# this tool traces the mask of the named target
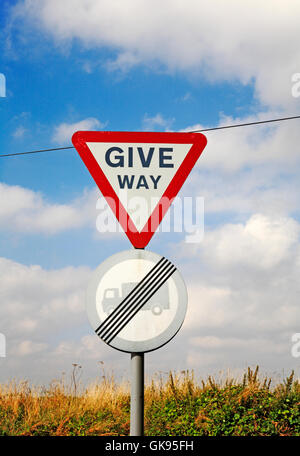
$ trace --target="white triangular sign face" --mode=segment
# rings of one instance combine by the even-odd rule
[[[143,248],[148,243],[165,213],[206,145],[206,139],[202,134],[182,133],[164,133],[104,132],[76,132],[72,139],[73,143],[107,201],[114,212],[131,242],[137,248]]]
[[[106,176],[119,199],[126,211],[134,222],[137,231],[141,232],[148,221],[155,207],[163,196],[166,190],[192,146],[192,144],[167,144],[163,143],[153,144],[129,143],[131,144],[117,143],[106,143],[88,142],[87,144],[98,164]]]

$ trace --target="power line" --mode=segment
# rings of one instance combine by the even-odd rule
[[[52,151],[65,150],[70,149],[74,149],[74,146],[68,146],[66,147],[54,148],[38,150],[23,152],[8,154],[6,154],[0,155],[0,157],[7,157],[23,155],[34,154],[46,152]]]
[[[262,124],[274,122],[286,121],[288,120],[299,119],[300,115],[296,116],[294,116],[281,118],[265,120],[239,124],[235,124],[226,126],[215,127],[206,129],[190,131],[190,133],[203,132],[217,130],[231,128],[248,126]]]
[[[207,132],[217,130],[227,129],[232,128],[249,126],[269,123],[278,122],[296,119],[300,119],[300,115],[296,115],[298,116],[293,116],[281,118],[271,119],[260,121],[237,124],[215,127],[204,129],[189,131],[189,133]],[[53,148],[45,149],[30,151],[16,153],[4,154],[0,155],[0,157],[8,157],[25,155],[42,153],[46,152],[63,150],[74,149],[74,146],[67,146],[65,147]]]

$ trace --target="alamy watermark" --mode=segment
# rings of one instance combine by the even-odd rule
[[[0,73],[0,97],[6,97],[6,79],[4,74],[2,73]]]
[[[96,203],[96,207],[100,212],[96,220],[96,227],[99,232],[104,233],[113,233],[127,231],[135,231],[135,228],[140,232],[153,232],[157,231],[167,233],[185,233],[185,242],[190,243],[199,243],[203,240],[204,232],[204,198],[199,196],[197,197],[178,197],[171,199],[164,197],[160,199],[154,197],[150,198],[146,198],[139,196],[128,198],[125,191],[120,197],[121,203],[117,204],[113,198],[105,197],[107,198],[100,197]],[[128,213],[135,227],[131,223],[127,216],[127,211]],[[119,222],[116,219],[113,213],[117,215]],[[150,221],[148,219],[150,214],[152,214]],[[159,220],[162,218],[161,224],[159,226]]]
[[[4,334],[0,333],[0,357],[6,357],[6,338]]]
[[[291,355],[295,358],[296,358],[300,357],[300,333],[294,333],[291,339],[293,343],[291,350]]]
[[[291,78],[291,82],[293,83],[291,91],[293,97],[296,98],[300,97],[300,73],[294,73]]]

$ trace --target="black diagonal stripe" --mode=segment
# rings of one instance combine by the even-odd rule
[[[155,265],[145,276],[131,291],[115,309],[107,317],[96,329],[96,333],[105,326],[118,315],[126,303],[138,290],[149,278],[155,271],[156,270],[161,267],[163,263],[168,262],[167,258],[162,257]]]
[[[149,289],[151,290],[155,284],[156,284],[169,272],[170,268],[175,267],[168,261],[164,266],[160,268],[157,276],[157,270],[154,276],[143,285],[143,289],[141,289],[137,295],[131,300],[129,304],[118,317],[118,319],[114,321],[112,326],[106,328],[101,333],[100,337],[105,340],[105,338],[109,337],[109,333],[115,332],[115,328],[119,326],[120,322],[124,320],[136,307],[141,300],[148,295]]]
[[[127,310],[127,309],[131,304],[133,299],[135,299],[136,295],[139,294],[141,289],[149,283],[158,272],[162,271],[165,265],[169,263],[167,259],[162,259],[164,260],[156,264],[149,272],[136,286],[123,300],[116,308],[114,311],[113,317],[109,318],[111,314],[104,321],[99,327],[96,332],[101,338],[103,333],[107,330],[108,327],[114,325],[119,318],[122,313]]]
[[[123,304],[126,304],[127,300],[132,296],[143,283],[143,282],[147,280],[152,273],[158,268],[160,268],[162,262],[169,261],[164,258],[164,257],[159,260],[159,261],[146,275],[130,292],[121,302],[107,317],[98,327],[95,331],[97,332],[103,327],[111,320],[113,320],[123,306]]]
[[[127,319],[109,338],[104,341],[107,343],[111,343],[112,341],[122,330],[130,321],[139,311],[143,306],[157,291],[170,277],[176,270],[176,269],[175,265],[169,272],[162,280],[151,292],[146,298],[145,297],[136,309],[135,308],[134,314],[129,316]]]
[[[176,270],[175,266],[172,265],[168,270],[167,274],[165,275],[155,282],[149,290],[147,290],[148,294],[144,294],[139,300],[136,304],[134,308],[129,311],[122,320],[116,326],[112,332],[106,336],[103,340],[108,343],[110,341],[114,339],[118,334],[130,321],[142,308],[151,298],[153,295],[165,282]]]
[[[157,276],[163,274],[165,270],[171,263],[166,259],[160,263],[160,267],[151,270],[149,274],[135,287],[135,291],[126,297],[123,302],[125,304],[117,306],[118,312],[116,312],[114,318],[107,323],[107,318],[96,333],[102,338],[109,331],[111,331],[113,326],[117,325],[121,317],[135,304],[136,300],[140,298],[141,293],[145,293],[145,289],[149,288],[154,280],[157,280]]]

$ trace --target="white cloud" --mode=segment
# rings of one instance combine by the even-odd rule
[[[167,119],[163,117],[160,113],[157,113],[156,115],[152,117],[147,114],[144,115],[143,122],[143,130],[149,131],[153,131],[158,127],[167,130],[169,130],[171,126],[174,121],[174,119]]]
[[[202,337],[197,337],[191,338],[190,343],[192,347],[195,347],[212,352],[216,352],[226,349],[233,350],[234,353],[238,347],[238,351],[251,351],[256,354],[261,353],[265,354],[268,353],[272,355],[284,352],[285,350],[284,344],[280,343],[275,343],[266,338],[261,337],[251,338],[220,337],[210,336],[206,336]]]
[[[288,9],[286,4],[269,0],[262,2],[255,0],[239,2],[237,0],[201,2],[190,0],[184,3],[165,0],[162,5],[158,0],[133,0],[112,2],[107,0],[25,0],[19,2],[13,11],[13,16],[32,23],[52,36],[58,44],[74,39],[79,39],[85,47],[109,47],[119,54],[115,62],[133,64],[137,62],[153,63],[157,62],[171,70],[181,70],[188,73],[198,71],[210,81],[239,81],[244,84],[254,84],[256,94],[261,101],[270,105],[297,106],[295,98],[291,96],[291,75],[299,71],[300,52],[298,42],[300,7],[298,0],[290,0]]]
[[[55,127],[54,132],[52,140],[56,143],[61,144],[65,144],[71,141],[72,136],[76,131],[87,130],[87,131],[92,130],[100,130],[104,128],[105,124],[100,122],[97,118],[90,118],[84,119],[78,122],[69,124],[70,123],[63,123]]]
[[[276,165],[287,169],[300,164],[300,157],[296,145],[299,141],[299,120],[263,125],[253,127],[252,126],[219,131],[204,132],[208,139],[207,145],[198,163],[201,168],[226,171],[229,172],[235,172],[247,167],[261,166],[267,164],[268,168],[267,172],[272,169]],[[221,116],[219,124],[221,126],[259,121],[273,118],[280,117],[279,112],[270,111],[240,118],[234,118],[227,116]],[[200,130],[204,128],[201,124],[197,124],[186,127],[183,131],[191,131]]]
[[[20,320],[17,325],[17,328],[24,332],[24,333],[28,332],[29,333],[33,332],[37,327],[38,323],[37,319],[25,317],[25,318]]]
[[[28,377],[37,381],[52,378],[71,367],[73,362],[91,363],[91,368],[93,371],[96,359],[106,359],[108,350],[102,348],[97,336],[93,334],[87,320],[85,309],[85,291],[92,271],[86,267],[67,267],[62,269],[46,270],[38,265],[27,266],[4,258],[0,258],[0,295],[1,299],[0,318],[0,332],[5,335],[7,344],[7,353],[0,373],[1,381],[7,381],[9,376],[23,378]]]
[[[19,233],[23,235],[41,234],[48,235],[55,235],[70,230],[78,230],[89,226],[93,231],[93,236],[97,238],[101,236],[102,239],[113,238],[120,236],[123,232],[115,216],[106,201],[97,188],[90,190],[84,190],[82,195],[71,201],[64,204],[58,204],[54,202],[48,202],[41,193],[37,192],[18,186],[11,186],[0,182],[0,195],[1,199],[0,212],[0,230]],[[114,229],[111,231],[107,231],[107,225]],[[102,223],[98,223],[100,219]]]
[[[24,340],[17,345],[15,349],[12,350],[12,354],[23,356],[31,355],[45,350],[46,349],[48,345],[45,343],[36,343],[30,340]]]
[[[260,213],[268,215],[287,215],[299,212],[300,202],[300,182],[298,177],[300,168],[300,156],[298,152],[298,144],[300,140],[300,134],[298,120],[263,126],[248,127],[204,133],[208,140],[207,145],[182,190],[181,195],[191,196],[195,195],[205,197],[205,214],[210,215],[215,213],[244,219],[254,213]],[[272,112],[264,113],[240,119],[222,118],[220,124],[233,124],[270,118],[279,114]],[[183,131],[189,131],[201,129],[202,125],[193,125]]]
[[[89,269],[85,267],[69,267],[58,270],[46,270],[37,265],[28,266],[0,257],[0,271],[1,297],[3,304],[1,308],[1,326],[8,339],[22,338],[26,334],[25,341],[21,340],[24,351],[30,351],[31,343],[28,334],[36,340],[32,342],[39,342],[67,325],[80,324],[80,316],[84,311],[84,296],[85,286],[90,273]]]
[[[189,290],[190,306],[184,326],[185,331],[211,331],[207,336],[216,337],[220,333],[247,339],[250,334],[263,335],[268,338],[274,338],[277,333],[280,338],[283,332],[293,332],[300,318],[299,295],[300,290],[298,281],[300,262],[300,245],[299,240],[300,224],[291,218],[270,217],[257,214],[250,217],[245,224],[227,224],[206,233],[202,244],[192,250],[183,245],[182,251],[189,260]]]
[[[40,193],[18,186],[11,186],[0,182],[0,193],[1,197],[0,214],[0,228],[12,231],[26,233],[32,233],[55,234],[70,229],[76,229],[88,225],[95,226],[96,220],[96,202],[100,192],[93,190],[88,192],[84,191],[82,196],[67,204],[48,203]]]
[[[54,356],[58,356],[67,357],[75,359],[87,359],[87,358],[92,360],[99,359],[99,344],[101,348],[101,345],[99,339],[95,334],[91,335],[85,335],[78,341],[73,340],[69,341],[64,340],[59,343],[55,348],[53,352]]]
[[[231,314],[230,310],[232,307],[232,291],[229,286],[225,288],[225,287],[211,285],[207,286],[204,284],[202,279],[199,279],[199,283],[197,284],[193,281],[189,281],[188,285],[189,307],[183,328],[187,331],[205,328],[220,328],[225,324],[230,322]]]
[[[15,131],[13,132],[13,136],[15,139],[19,139],[24,137],[24,136],[27,131],[28,130],[24,127],[22,126],[18,126],[20,127],[17,127]]]
[[[190,92],[186,92],[180,99],[180,101],[185,102],[190,101],[192,98],[192,96]]]
[[[120,72],[125,73],[128,71],[133,67],[138,64],[139,64],[139,59],[133,53],[129,52],[125,52],[119,54],[116,59],[112,60],[110,60],[105,64],[106,68],[110,71],[122,71]]]
[[[210,232],[206,232],[203,245],[204,253],[208,260],[212,260],[223,266],[245,265],[254,267],[257,269],[267,269],[271,267],[275,267],[284,260],[290,258],[298,247],[298,242],[300,230],[299,224],[294,220],[290,218],[276,217],[271,218],[261,214],[255,214],[244,224],[225,224],[221,227]]]
[[[299,281],[300,265],[300,223],[290,217],[270,216],[255,214],[243,223],[231,223],[209,230],[205,234],[203,242],[196,248],[183,244],[180,257],[178,245],[173,247],[172,252],[177,255],[177,264],[181,262],[184,274],[187,279],[189,302],[187,315],[177,342],[184,345],[184,351],[188,366],[209,373],[214,369],[231,368],[245,368],[249,365],[259,364],[273,373],[277,366],[288,369],[297,369],[297,365],[291,355],[291,335],[299,331],[300,311],[299,301],[300,289]],[[182,263],[185,256],[187,264]]]
[[[286,368],[293,366],[294,359],[290,355],[292,333],[297,332],[300,319],[299,294],[300,290],[299,281],[300,253],[299,234],[300,224],[290,217],[273,217],[257,214],[252,216],[244,223],[226,224],[207,233],[199,249],[192,251],[184,247],[184,254],[189,259],[183,275],[188,278],[187,284],[189,297],[188,312],[182,329],[176,338],[152,357],[148,355],[148,369],[152,371],[191,367],[204,371],[225,367],[243,367],[258,363],[269,369],[279,365]],[[88,376],[95,375],[98,360],[102,360],[111,365],[118,360],[114,371],[118,374],[128,363],[128,357],[109,348],[90,332],[84,309],[84,294],[91,271],[87,268],[76,268],[72,267],[48,271],[38,266],[27,266],[2,258],[0,262],[0,294],[2,305],[0,310],[1,332],[6,335],[8,351],[6,372],[20,373],[38,378],[56,375],[58,369],[65,370],[74,362],[83,363]],[[47,373],[38,371],[43,364],[48,366]],[[172,254],[178,253],[178,245]]]

